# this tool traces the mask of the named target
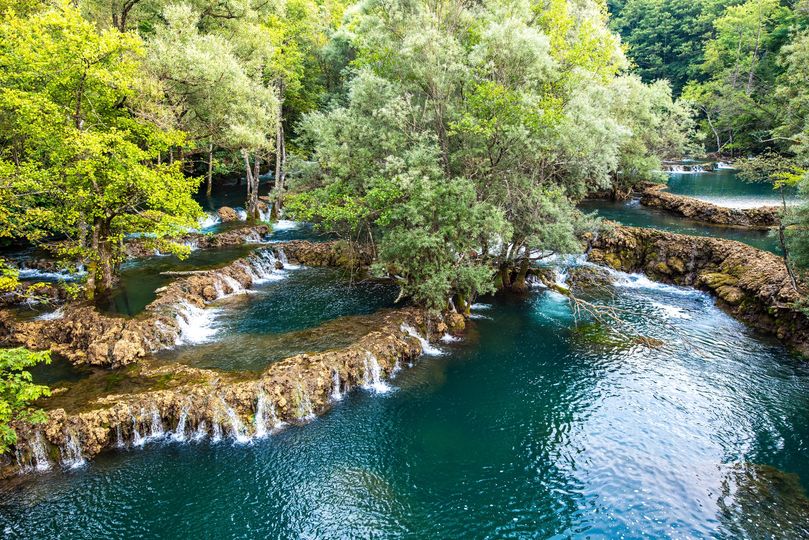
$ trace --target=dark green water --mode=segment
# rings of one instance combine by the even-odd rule
[[[489,300],[490,309],[480,310],[463,342],[443,345],[446,355],[425,357],[414,369],[401,371],[387,394],[356,391],[317,421],[248,443],[155,443],[143,449],[105,455],[84,469],[45,474],[0,494],[0,527],[8,537],[31,538],[189,538],[743,538],[806,538],[809,504],[804,493],[809,477],[809,369],[778,346],[761,340],[717,309],[708,297],[698,292],[657,285],[630,275],[615,292],[618,304],[632,313],[633,332],[663,340],[661,349],[624,345],[620,339],[592,341],[574,327],[565,299],[538,291],[523,299]]]
[[[690,235],[726,238],[739,241],[760,249],[770,251],[774,253],[780,253],[777,240],[769,231],[707,225],[686,219],[660,210],[643,206],[636,200],[632,201],[586,200],[579,203],[579,208],[585,212],[597,212],[598,216],[626,225],[631,226],[652,228]]]

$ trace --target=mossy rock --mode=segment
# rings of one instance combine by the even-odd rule
[[[668,258],[667,263],[668,267],[679,274],[685,273],[686,269],[684,261],[678,257],[675,256]]]
[[[704,273],[699,276],[699,281],[708,287],[715,290],[719,289],[721,287],[735,287],[738,283],[738,279],[731,275],[724,273],[714,272],[716,273]]]
[[[717,295],[726,302],[732,305],[739,305],[746,297],[745,293],[737,287],[727,285],[723,285],[716,288]]]

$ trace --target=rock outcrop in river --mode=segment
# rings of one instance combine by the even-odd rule
[[[651,278],[663,282],[695,287],[712,293],[729,313],[759,330],[776,336],[805,354],[809,354],[809,317],[795,305],[801,300],[801,294],[792,287],[782,259],[775,255],[732,240],[684,235],[652,229],[629,227],[611,224],[610,228],[590,240],[589,260],[627,272],[643,272]],[[801,290],[807,290],[807,283],[800,283]]]
[[[647,186],[643,189],[640,201],[642,205],[661,209],[671,213],[702,222],[720,225],[761,228],[773,227],[779,225],[779,207],[772,206],[744,209],[727,208],[686,196],[678,195],[667,192],[665,184],[653,184]]]
[[[294,261],[312,266],[341,266],[367,260],[359,255],[347,256],[345,246],[338,242],[318,243],[295,241],[258,249],[250,255],[221,268],[182,277],[158,291],[158,297],[147,306],[142,314],[133,318],[102,313],[92,306],[80,303],[65,306],[58,317],[45,320],[17,321],[10,312],[0,312],[0,336],[10,343],[22,345],[35,350],[49,349],[68,358],[72,363],[111,367],[127,365],[146,355],[175,345],[183,340],[185,330],[193,330],[194,320],[209,302],[230,294],[238,293],[271,276],[277,269],[282,268],[288,256]]]
[[[440,336],[449,329],[443,319],[430,318],[425,312],[414,308],[404,308],[380,315],[379,324],[356,342],[345,348],[312,354],[300,354],[272,364],[261,374],[229,373],[173,365],[154,368],[143,366],[138,376],[154,381],[152,387],[132,393],[100,396],[71,408],[43,406],[49,409],[47,423],[38,426],[18,425],[19,442],[16,447],[17,461],[3,464],[1,476],[49,468],[57,463],[68,466],[78,465],[107,449],[139,446],[151,439],[170,437],[175,440],[231,437],[238,441],[264,436],[287,423],[303,423],[324,412],[352,388],[362,387],[377,391],[386,391],[385,380],[420,355],[429,344],[422,335]]]

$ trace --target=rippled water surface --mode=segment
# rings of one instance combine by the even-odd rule
[[[717,309],[708,297],[690,290],[655,285],[640,277],[625,277],[614,292],[619,306],[634,314],[625,338],[573,324],[566,301],[555,293],[535,292],[524,299],[495,299],[480,307],[464,341],[442,345],[446,355],[428,357],[390,382],[395,390],[380,396],[363,390],[352,394],[322,418],[250,443],[151,444],[144,449],[104,455],[82,470],[45,474],[0,493],[0,526],[9,537],[32,538],[232,537],[307,538],[363,537],[440,538],[567,537],[614,538],[806,538],[809,503],[803,490],[809,480],[809,369],[779,346],[762,340]],[[660,348],[637,347],[633,334],[662,340]]]

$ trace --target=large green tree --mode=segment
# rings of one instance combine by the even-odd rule
[[[182,133],[165,129],[140,115],[140,102],[149,99],[150,86],[142,77],[143,46],[138,36],[113,30],[99,31],[70,5],[61,4],[22,18],[9,11],[0,25],[0,184],[14,196],[15,211],[5,216],[1,226],[34,241],[60,239],[63,253],[88,264],[88,292],[91,297],[110,289],[122,256],[122,240],[127,233],[140,233],[159,241],[176,235],[185,227],[193,225],[201,210],[191,197],[198,181],[184,176],[177,163],[167,163],[167,155],[185,142]],[[166,241],[163,248],[182,253],[186,248]]]
[[[584,222],[573,204],[587,192],[611,186],[619,171],[646,176],[658,161],[638,159],[637,155],[678,145],[678,141],[663,142],[666,127],[679,128],[671,118],[678,115],[664,84],[649,92],[635,91],[645,99],[629,106],[626,90],[640,84],[617,76],[627,66],[617,37],[608,30],[604,5],[587,1],[512,2],[498,1],[472,5],[456,0],[433,1],[372,0],[362,3],[342,28],[349,38],[355,74],[345,106],[308,116],[302,125],[320,171],[304,185],[314,189],[292,202],[297,213],[358,239],[376,237],[382,264],[402,279],[404,293],[436,307],[454,291],[463,303],[484,287],[485,266],[498,275],[499,285],[524,288],[527,268],[535,258],[578,250],[576,234]],[[443,256],[437,256],[438,237],[429,245],[420,244],[425,216],[455,213],[467,239],[444,238]],[[458,193],[446,201],[434,194]],[[649,126],[646,117],[653,117],[658,123]]]

